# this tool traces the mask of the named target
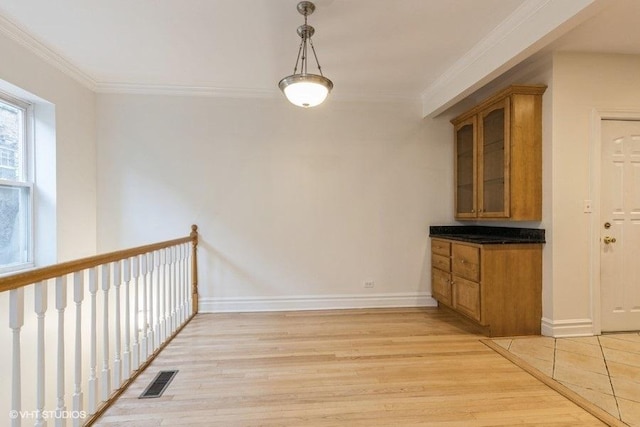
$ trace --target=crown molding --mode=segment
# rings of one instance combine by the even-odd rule
[[[582,13],[597,3],[601,4],[602,0],[579,0],[571,2],[561,2],[554,0],[527,0],[435,81],[422,93],[423,109],[423,116],[437,115],[514,65],[539,50],[543,41],[547,44],[588,18],[592,14]]]
[[[15,23],[0,14],[0,32],[30,51],[46,62],[89,89],[95,91],[96,83],[94,79],[61,55],[37,39]]]
[[[174,84],[150,84],[128,83],[105,83],[96,83],[94,90],[98,93],[108,94],[164,95],[169,96],[187,96],[206,97],[267,99],[283,97],[281,93],[277,88],[271,89],[243,88],[228,88],[205,86],[193,86]],[[330,94],[331,99],[340,102],[420,102],[420,96],[403,93],[379,93],[339,92]]]
[[[278,95],[280,91],[273,90],[250,88],[225,88],[209,86],[194,86],[174,84],[152,84],[130,83],[111,83],[105,82],[96,84],[94,89],[97,93],[112,94],[134,94],[157,95],[184,96],[219,97],[238,98],[271,98]]]
[[[536,13],[547,3],[552,0],[527,0],[510,15],[489,33],[486,37],[476,44],[473,48],[457,61],[447,70],[423,93],[423,98],[445,87],[465,71],[469,69],[482,57],[490,52],[494,47],[498,45],[510,35],[519,27]]]
[[[125,82],[100,82],[76,66],[62,55],[58,53],[17,24],[0,14],[0,32],[19,44],[46,62],[87,88],[97,93],[161,95],[236,98],[273,98],[280,97],[281,93],[274,85],[274,89],[254,88],[229,88],[209,86],[196,86],[176,84],[156,84]],[[340,102],[400,102],[421,102],[420,93],[362,92],[350,92],[338,91],[331,94],[331,99]]]

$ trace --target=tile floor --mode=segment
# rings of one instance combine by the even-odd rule
[[[603,334],[602,336],[553,339],[549,337],[523,337],[492,340],[497,344],[506,349],[546,375],[552,378],[608,412],[630,426],[640,426],[640,333]]]

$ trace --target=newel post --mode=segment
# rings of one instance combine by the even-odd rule
[[[198,312],[198,287],[197,256],[198,234],[198,228],[195,224],[191,226],[191,231],[190,236],[192,240],[192,305],[192,313],[195,314]]]

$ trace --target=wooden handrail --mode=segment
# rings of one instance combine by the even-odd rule
[[[186,237],[171,240],[98,255],[61,263],[49,266],[38,268],[0,278],[0,292],[7,291],[49,279],[95,267],[100,265],[122,260],[146,253],[185,243],[191,242],[193,254],[194,256],[197,247],[198,240],[197,225],[192,225],[190,235]],[[192,292],[194,297],[194,306],[197,307],[197,264],[195,256],[192,260],[193,266]]]

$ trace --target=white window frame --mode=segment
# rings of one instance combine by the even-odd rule
[[[0,178],[0,185],[22,189],[28,188],[28,201],[26,225],[26,233],[25,246],[22,250],[26,252],[26,261],[19,263],[4,266],[0,266],[0,275],[4,275],[10,273],[34,267],[34,240],[35,232],[34,227],[35,223],[34,206],[34,168],[35,164],[34,159],[34,105],[26,101],[14,97],[4,92],[0,91],[0,100],[22,110],[24,115],[23,126],[23,135],[22,154],[20,157],[21,164],[19,166],[22,172],[22,181],[18,181],[8,180]]]

